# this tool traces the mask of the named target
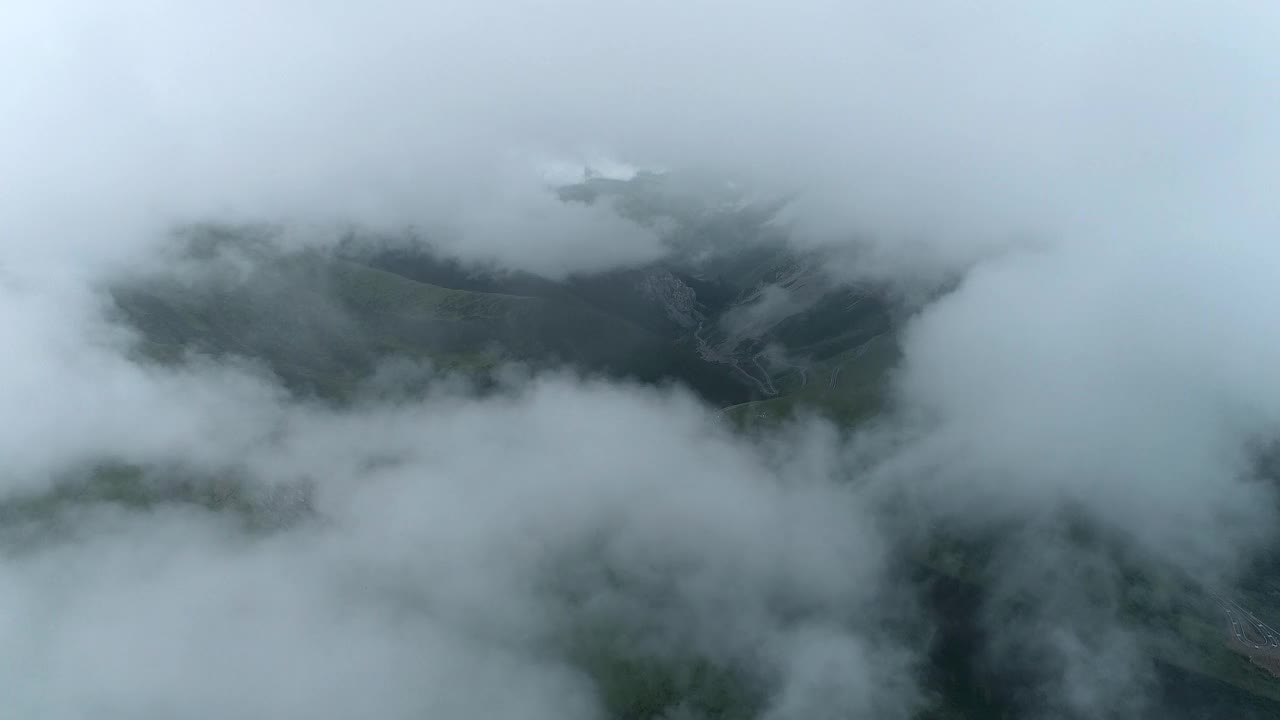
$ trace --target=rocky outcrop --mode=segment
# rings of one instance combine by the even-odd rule
[[[645,297],[660,305],[668,317],[679,326],[688,329],[696,327],[702,319],[702,314],[698,308],[695,290],[669,270],[657,269],[644,275],[637,283],[638,290]]]

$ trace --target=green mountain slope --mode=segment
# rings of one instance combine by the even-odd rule
[[[190,351],[215,356],[239,356],[261,360],[294,392],[333,398],[347,398],[361,380],[373,373],[379,362],[393,357],[429,361],[437,368],[482,376],[503,363],[520,362],[543,367],[567,365],[586,371],[650,382],[681,379],[715,402],[730,402],[746,393],[719,369],[697,357],[691,346],[566,295],[552,298],[444,288],[346,259],[306,254],[273,258],[241,276],[216,276],[184,281],[177,278],[151,278],[115,287],[112,294],[123,319],[141,332],[147,357],[173,363]]]
[[[245,266],[217,261],[194,273],[135,279],[112,290],[123,320],[139,330],[144,354],[158,362],[182,362],[188,353],[244,357],[263,363],[295,393],[338,400],[349,399],[385,360],[402,357],[482,379],[508,361],[543,367],[569,365],[580,370],[648,382],[681,381],[718,406],[739,429],[766,428],[802,413],[819,413],[848,428],[889,408],[890,376],[900,357],[894,316],[873,290],[831,287],[794,255],[765,242],[707,262],[666,264],[556,282],[527,275],[477,272],[415,251],[259,254]],[[1231,648],[1216,605],[1205,601],[1203,588],[1137,571],[1117,581],[1125,622],[1139,630],[1162,697],[1174,698],[1207,718],[1237,711],[1249,717],[1277,716],[1280,682]],[[981,663],[980,616],[988,589],[982,571],[993,550],[987,547],[966,554],[955,547],[958,534],[938,529],[912,564],[939,594],[935,616],[949,618],[930,657],[929,690],[939,694],[926,717],[1017,716],[1016,702],[1003,691],[1004,679],[977,676],[972,667]],[[582,639],[581,663],[598,682],[614,717],[656,717],[687,700],[713,716],[750,716],[751,699],[741,693],[742,680],[726,669],[703,667],[701,659],[633,657],[611,645],[607,634]],[[39,514],[68,501],[144,503],[156,493],[144,473],[107,473],[76,490],[29,501],[17,515]],[[694,205],[669,208],[655,194],[628,211],[670,216],[725,240],[766,235],[761,217],[729,220]],[[263,526],[279,512],[265,513],[221,478],[217,483],[163,483],[167,498],[238,512]],[[783,288],[796,303],[786,313],[741,332],[726,318],[762,300],[767,287]],[[1263,615],[1280,604],[1280,586],[1262,582],[1240,598]]]

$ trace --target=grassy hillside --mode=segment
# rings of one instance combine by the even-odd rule
[[[852,426],[873,416],[882,409],[887,400],[888,374],[897,362],[898,352],[894,339],[889,335],[880,335],[857,346],[805,367],[790,370],[776,380],[779,396],[733,405],[724,410],[725,415],[739,428],[768,427],[806,412],[821,415],[841,425]]]
[[[379,361],[392,357],[430,361],[435,367],[482,376],[504,362],[522,362],[537,366],[569,365],[585,371],[649,381],[680,378],[713,402],[733,402],[746,394],[719,369],[699,359],[689,346],[617,315],[605,312],[566,294],[554,298],[445,288],[350,260],[311,255],[272,258],[242,276],[205,275],[197,279],[151,278],[116,287],[112,294],[125,320],[142,331],[145,355],[160,361],[177,361],[187,352],[260,359],[294,392],[332,398],[347,398],[362,378],[370,376]]]
[[[523,275],[474,274],[446,261],[403,252],[374,255],[260,254],[248,265],[220,262],[217,250],[201,249],[208,263],[189,273],[136,279],[112,290],[122,318],[140,331],[142,353],[158,362],[181,362],[189,353],[249,358],[262,363],[296,393],[341,401],[352,396],[384,359],[408,358],[482,379],[503,363],[515,361],[543,367],[567,364],[582,370],[650,382],[678,379],[696,390],[742,430],[764,429],[802,413],[817,413],[847,428],[876,415],[887,406],[890,374],[900,358],[894,326],[884,303],[863,292],[827,288],[794,313],[737,344],[718,322],[726,310],[748,301],[751,289],[796,275],[794,258],[763,244],[706,266],[707,276],[679,275],[680,282],[697,289],[696,311],[707,328],[703,337],[669,317],[663,305],[639,291],[645,269],[556,282]],[[1142,634],[1163,697],[1172,698],[1194,718],[1239,711],[1242,717],[1280,717],[1280,683],[1228,647],[1220,615],[1200,588],[1140,569],[1125,575],[1120,590],[1123,620]],[[965,547],[939,529],[936,538],[913,559],[942,633],[931,647],[926,682],[931,699],[925,717],[1014,717],[1019,709],[1008,687],[1022,681],[983,674],[980,629],[990,548]],[[568,651],[597,684],[613,718],[657,718],[681,708],[712,717],[750,717],[759,710],[747,677],[697,657],[665,658],[636,654],[618,640],[616,629],[590,627],[575,635]],[[0,527],[58,515],[59,508],[84,503],[139,505],[178,501],[235,513],[261,528],[305,510],[305,498],[281,505],[279,499],[251,497],[233,480],[192,480],[106,466],[45,496],[21,499],[0,508]],[[1273,560],[1238,598],[1269,621],[1280,604],[1279,561]],[[728,360],[707,361],[697,343],[711,335]],[[682,207],[689,223],[711,223],[696,208]],[[744,368],[760,375],[754,385],[733,377]],[[776,347],[787,357],[775,362],[763,356]],[[718,231],[732,236],[734,220]]]

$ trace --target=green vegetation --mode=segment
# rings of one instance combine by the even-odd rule
[[[25,537],[25,531],[56,532],[67,522],[74,522],[77,513],[93,507],[114,506],[136,511],[144,511],[164,505],[186,505],[233,517],[249,532],[265,532],[289,525],[311,513],[309,489],[304,484],[271,488],[252,486],[234,475],[206,476],[187,470],[148,468],[112,463],[103,463],[78,475],[63,478],[49,490],[12,496],[0,503],[0,531]]]
[[[621,720],[654,720],[660,718],[715,718],[725,720],[746,720],[757,716],[761,708],[760,687],[743,671],[723,666],[705,658],[693,657],[666,657],[640,654],[618,642],[619,634],[603,630],[581,641],[574,653],[575,660],[595,682],[609,717]]]
[[[741,431],[763,430],[810,412],[850,428],[887,408],[890,375],[900,356],[887,304],[868,292],[830,289],[752,337],[730,338],[722,323],[726,313],[743,306],[761,286],[803,276],[802,262],[776,241],[772,206],[713,213],[706,203],[675,199],[655,176],[643,175],[632,183],[595,178],[561,193],[569,202],[615,201],[625,214],[649,224],[675,220],[672,242],[691,257],[710,247],[734,247],[738,250],[707,260],[554,282],[521,274],[474,273],[447,261],[410,251],[281,254],[271,248],[270,229],[205,227],[189,230],[190,254],[208,267],[188,277],[139,277],[112,290],[121,317],[140,332],[139,352],[155,363],[182,363],[194,355],[243,358],[262,364],[295,394],[340,402],[353,399],[385,360],[406,359],[483,381],[511,361],[541,368],[569,365],[583,372],[654,383],[676,381],[694,389]],[[1202,589],[1183,579],[1120,561],[1113,602],[1125,621],[1138,630],[1163,682],[1202,687],[1212,707],[1248,707],[1264,716],[1280,704],[1280,682],[1228,646],[1226,628]],[[642,653],[623,630],[606,626],[574,631],[570,656],[595,681],[610,716],[627,720],[670,717],[749,718],[759,714],[762,698],[749,673],[694,655],[671,657]],[[992,547],[962,542],[938,528],[912,559],[944,622],[930,662],[927,717],[1009,717],[1013,704],[1000,679],[979,673],[981,608]],[[0,527],[55,520],[70,508],[103,504],[145,509],[159,503],[183,503],[239,517],[249,528],[268,529],[308,511],[305,496],[282,501],[253,494],[234,478],[193,478],[152,469],[105,465],[44,494],[0,503]],[[1274,561],[1239,598],[1266,618],[1280,617],[1280,561]],[[697,297],[676,311],[643,289],[657,275]],[[247,269],[233,260],[241,254],[253,257]],[[1014,601],[1011,614],[1028,610]]]
[[[698,357],[689,343],[665,336],[567,295],[554,298],[454,289],[426,283],[351,260],[304,255],[272,257],[243,277],[212,277],[185,284],[171,278],[153,278],[114,288],[114,298],[125,319],[142,331],[142,353],[158,362],[179,362],[189,353],[250,358],[264,363],[295,393],[339,400],[348,399],[383,359],[402,358],[430,362],[433,368],[484,377],[506,361],[545,367],[567,364],[589,372],[653,382],[684,378],[709,397],[731,397],[743,393],[724,374]]]
[[[778,379],[780,396],[727,407],[724,412],[736,427],[745,429],[770,427],[806,412],[817,414],[844,426],[852,426],[873,416],[883,408],[886,400],[887,375],[897,361],[897,349],[891,336],[879,336],[858,348],[847,350],[802,370],[789,371]]]

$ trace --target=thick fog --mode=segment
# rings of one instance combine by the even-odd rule
[[[1275,537],[1275,487],[1257,478],[1250,450],[1274,437],[1280,420],[1280,250],[1273,193],[1280,184],[1280,6],[1247,2],[1074,3],[648,2],[57,2],[6,2],[0,17],[0,320],[1,492],[19,498],[104,461],[244,478],[251,488],[302,487],[314,495],[303,521],[249,536],[232,519],[198,510],[85,510],[0,561],[0,672],[14,708],[34,717],[600,717],[603,706],[578,654],[601,633],[646,656],[711,658],[751,679],[767,717],[906,717],[922,703],[918,669],[930,625],[905,586],[896,547],[937,524],[973,533],[1009,527],[1023,541],[988,560],[990,655],[997,666],[1030,656],[1045,667],[1039,711],[1092,717],[1143,711],[1150,671],[1133,630],[1069,578],[1094,566],[1105,586],[1118,561],[1063,529],[1080,519],[1132,555],[1218,588]],[[798,249],[827,251],[831,279],[935,288],[940,277],[961,279],[907,323],[891,412],[851,439],[815,420],[761,445],[736,437],[690,395],[563,376],[519,377],[488,395],[446,382],[425,400],[335,410],[290,398],[255,364],[203,359],[168,369],[136,362],[133,336],[111,320],[104,288],[122,272],[166,266],[170,227],[196,220],[281,222],[291,243],[325,245],[347,224],[416,231],[459,260],[559,277],[649,263],[669,252],[660,229],[639,226],[603,205],[561,204],[545,185],[585,165],[700,170],[791,201],[779,217]],[[798,304],[772,289],[737,319],[745,326]],[[1030,595],[1035,611],[1011,625],[1000,602]]]
[[[803,193],[793,215],[805,238],[825,245],[863,238],[863,272],[912,273],[970,261],[1012,244],[1155,233],[1157,223],[1209,231],[1227,215],[1264,213],[1277,150],[1271,120],[1277,60],[1270,44],[1280,11],[1253,3],[1089,3],[1050,9],[1003,1],[976,8],[959,4],[807,2],[781,9],[769,3],[399,2],[366,3],[128,2],[107,8],[79,2],[8,4],[4,11],[4,155],[26,173],[6,179],[6,223],[36,233],[56,215],[59,233],[105,233],[105,225],[207,215],[408,223],[430,227],[458,255],[557,274],[649,259],[661,251],[656,239],[597,210],[558,205],[537,191],[547,164],[610,157],[644,167],[699,167],[772,190]]]
[[[912,654],[882,638],[880,623],[894,615],[882,542],[855,491],[832,481],[830,433],[819,433],[788,454],[755,450],[717,424],[687,395],[549,377],[483,401],[456,390],[434,393],[425,403],[336,413],[310,408],[246,408],[237,421],[260,431],[257,440],[241,447],[193,433],[189,442],[223,446],[222,469],[263,482],[308,489],[313,516],[268,535],[245,537],[234,519],[173,507],[146,512],[72,508],[62,531],[5,561],[4,676],[14,684],[9,706],[46,717],[266,717],[424,716],[600,717],[600,702],[584,671],[584,654],[618,652],[679,663],[708,657],[741,670],[770,700],[760,709],[780,717],[810,716],[816,711],[904,717],[916,702],[905,680]]]

